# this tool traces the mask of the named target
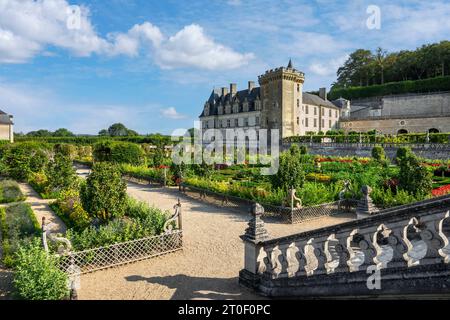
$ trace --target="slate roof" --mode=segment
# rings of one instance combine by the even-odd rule
[[[342,108],[346,107],[347,101],[349,101],[341,97],[340,98],[335,100],[331,101],[334,105],[340,108]]]
[[[0,111],[0,124],[3,124],[12,125],[13,123],[9,115],[4,112],[1,109]]]
[[[303,95],[303,104],[306,104],[318,106],[330,107],[335,109],[338,107],[331,102],[326,100],[325,100],[318,96],[317,95],[304,92]]]
[[[236,97],[239,102],[239,112],[243,112],[243,102],[247,99],[249,106],[249,112],[255,111],[255,100],[260,98],[260,87],[254,87],[250,93],[249,90],[242,90],[237,92],[234,98],[232,98],[229,92],[225,97],[221,97],[221,93],[220,89],[213,90],[207,102],[210,106],[210,111],[208,116],[218,115],[218,106],[221,105],[225,106],[228,101],[232,107]],[[311,105],[329,107],[336,109],[338,108],[336,105],[329,101],[323,99],[316,95],[304,92],[303,95],[303,99],[302,103]],[[204,117],[204,109],[199,117]]]
[[[209,116],[218,115],[218,106],[221,105],[225,106],[228,101],[232,107],[236,100],[236,98],[239,104],[239,112],[243,112],[243,103],[247,100],[249,107],[248,111],[250,112],[255,111],[255,100],[260,99],[260,88],[255,86],[249,93],[249,89],[245,90],[237,91],[233,98],[229,92],[225,97],[221,97],[221,92],[217,89],[213,90],[207,102],[210,106]],[[205,116],[203,110],[200,116],[201,117]]]

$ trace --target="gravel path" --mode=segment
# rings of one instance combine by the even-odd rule
[[[39,223],[41,223],[43,217],[45,217],[47,223],[52,223],[49,228],[57,233],[65,233],[66,227],[62,221],[51,209],[48,204],[54,200],[46,200],[41,198],[38,193],[34,191],[30,185],[26,183],[18,183],[22,192],[26,197],[25,203],[30,205]],[[0,300],[11,299],[12,281],[12,272],[10,269],[6,269],[1,263],[2,255],[2,247],[0,244]],[[0,206],[8,206],[14,203],[3,204]],[[0,239],[2,238],[0,229]]]
[[[66,227],[64,223],[53,211],[48,204],[55,200],[50,200],[42,199],[38,193],[27,183],[19,183],[21,189],[23,194],[27,197],[25,203],[29,204],[34,212],[38,222],[40,225],[44,216],[47,223],[51,223],[50,228],[53,232],[62,234],[66,232]]]
[[[81,276],[81,288],[79,294],[80,299],[240,299],[256,299],[260,298],[238,285],[238,274],[244,264],[244,246],[239,236],[243,234],[248,222],[249,216],[232,212],[226,209],[217,207],[180,195],[176,189],[153,188],[132,183],[128,183],[128,192],[130,196],[160,208],[171,211],[179,196],[182,204],[184,247],[183,251],[152,259]],[[339,218],[333,217],[327,217],[295,225],[289,225],[273,222],[265,223],[271,237],[276,237],[292,234],[350,220],[353,218],[348,216]],[[87,170],[78,170],[80,175],[85,175]]]

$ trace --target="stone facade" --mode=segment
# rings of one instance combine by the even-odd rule
[[[4,140],[12,142],[14,142],[14,125],[12,121],[13,117],[0,110],[0,140]]]
[[[351,113],[346,117],[342,117],[340,123],[341,128],[348,132],[351,131],[364,132],[375,129],[381,133],[386,134],[412,133],[417,132],[450,132],[450,92],[444,92],[440,93],[398,95],[367,99],[351,100]]]
[[[295,69],[290,61],[287,67],[282,67],[266,71],[263,75],[258,77],[260,87],[255,87],[255,82],[249,81],[247,90],[237,91],[236,84],[230,84],[229,90],[225,86],[219,90],[214,90],[205,104],[200,119],[203,129],[242,129],[245,133],[252,129],[258,130],[263,129],[280,129],[280,138],[306,134],[308,132],[316,132],[337,128],[340,115],[341,108],[326,100],[326,93],[322,92],[322,97],[303,92],[304,73]]]
[[[303,92],[303,86],[305,79],[304,73],[295,69],[290,61],[287,67],[282,67],[266,71],[263,75],[258,77],[260,87],[256,87],[254,81],[249,81],[247,89],[238,91],[236,84],[230,84],[229,89],[225,87],[218,90],[213,90],[210,97],[204,106],[200,119],[203,129],[241,129],[246,133],[252,128],[257,132],[261,129],[279,129],[281,138],[340,129],[348,132],[352,131],[365,132],[375,129],[382,134],[392,134],[420,132],[450,132],[450,92],[398,95],[355,100],[351,101],[342,98],[328,102],[325,88],[321,88],[318,95]]]

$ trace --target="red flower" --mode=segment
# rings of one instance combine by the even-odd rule
[[[436,197],[438,196],[442,196],[450,193],[450,185],[445,185],[438,188],[433,189],[432,191],[432,195]]]
[[[170,167],[166,165],[160,165],[159,167],[158,165],[158,169],[166,169]]]

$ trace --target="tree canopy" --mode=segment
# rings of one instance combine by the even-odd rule
[[[364,49],[359,49],[353,52],[341,67],[337,71],[337,80],[333,85],[332,89],[345,87],[366,86],[409,80],[417,80],[450,75],[450,41],[442,41],[439,43],[427,44],[413,51],[405,50],[390,53],[378,47],[374,52]]]
[[[100,131],[99,131],[98,135],[101,136],[109,136],[113,137],[128,136],[135,136],[140,135],[135,131],[127,128],[124,124],[120,123],[116,123],[112,125],[107,129],[104,129]]]

